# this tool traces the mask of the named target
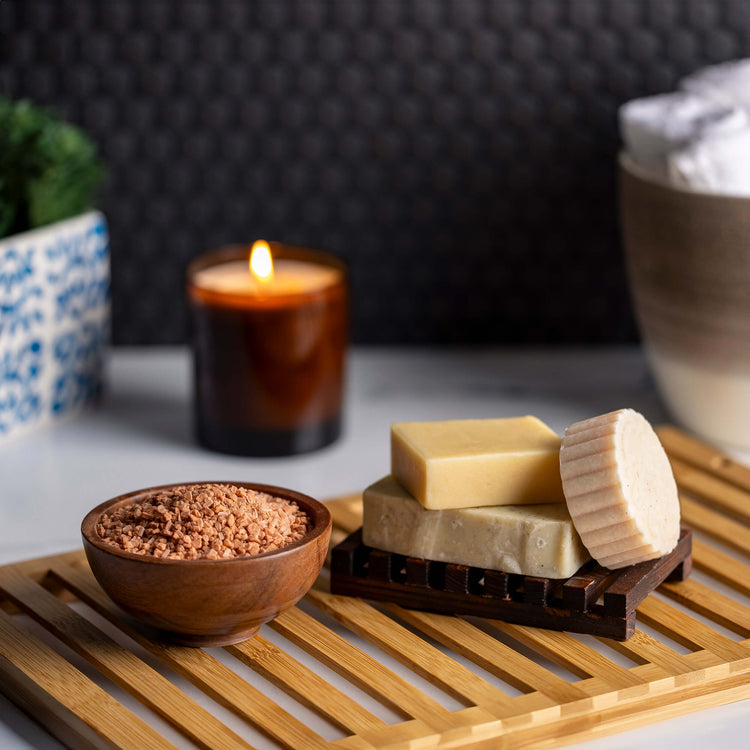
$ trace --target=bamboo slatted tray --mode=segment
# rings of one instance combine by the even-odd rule
[[[302,603],[279,616],[250,641],[221,649],[194,649],[176,646],[147,637],[105,597],[91,575],[81,551],[0,567],[0,690],[72,748],[233,748],[264,747],[416,750],[424,748],[546,748],[598,737],[665,718],[750,697],[750,605],[750,525],[750,470],[668,426],[659,431],[680,485],[684,524],[693,529],[694,578],[664,584],[638,606],[638,629],[628,641],[620,642],[479,618],[462,618],[415,611],[330,594],[325,573]],[[331,501],[337,543],[361,523],[358,497]],[[728,586],[737,597],[717,591]]]

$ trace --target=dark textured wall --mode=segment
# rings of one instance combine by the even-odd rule
[[[350,263],[353,289],[353,336],[365,342],[609,342],[635,339],[617,233],[615,171],[617,106],[628,98],[671,89],[682,75],[702,65],[750,54],[750,4],[743,0],[129,0],[0,0],[0,92],[56,106],[96,137],[110,170],[102,201],[112,229],[114,341],[125,344],[178,342],[184,337],[183,270],[189,260],[212,246],[262,237],[328,249]]]

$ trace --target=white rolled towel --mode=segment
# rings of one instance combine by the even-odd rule
[[[669,175],[673,184],[705,192],[735,196],[750,197],[750,128],[716,137],[700,138],[669,155],[668,160]]]
[[[750,127],[750,114],[740,108],[687,92],[674,92],[633,100],[621,106],[619,111],[620,129],[628,153],[633,161],[657,177],[669,178],[669,154],[695,141],[741,131]]]
[[[722,104],[738,106],[750,114],[750,57],[718,64],[701,69],[681,80],[679,85],[681,89],[713,100]]]

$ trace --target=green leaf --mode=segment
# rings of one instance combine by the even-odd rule
[[[95,144],[78,128],[62,121],[54,111],[38,107],[25,100],[13,102],[0,96],[0,237],[77,215],[93,207],[97,190],[104,177],[104,170],[98,158]]]
[[[43,225],[79,214],[92,207],[97,189],[103,176],[103,170],[96,156],[96,149],[80,130],[70,125],[61,124],[54,128],[47,128],[40,137],[38,147],[42,165],[39,175],[27,183],[27,191],[30,222],[32,226]]]

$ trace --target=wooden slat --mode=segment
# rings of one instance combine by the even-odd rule
[[[442,643],[491,673],[495,674],[517,689],[523,692],[537,691],[560,703],[586,698],[586,694],[571,684],[461,618],[407,609],[393,605],[388,608],[402,619],[418,628],[432,638]]]
[[[675,572],[675,559],[687,562],[687,568],[682,564],[678,570],[680,578],[690,571],[690,561],[692,532],[683,529],[676,547],[667,555],[659,559],[639,563],[617,570],[614,578],[603,595],[603,602],[606,613],[623,617],[630,613],[661,583]]]
[[[692,650],[706,649],[727,661],[750,658],[750,651],[741,644],[733,641],[710,627],[661,600],[655,597],[651,597],[642,603],[639,609],[639,618],[676,642]]]
[[[129,651],[122,647],[91,623],[33,581],[12,568],[0,568],[0,587],[16,604],[67,645],[97,668],[106,676],[171,724],[197,744],[210,750],[217,747],[248,750],[251,746],[203,708]]]
[[[642,727],[658,721],[680,716],[687,712],[701,710],[725,704],[737,700],[750,698],[750,681],[745,674],[733,674],[699,683],[690,683],[662,692],[654,692],[631,702],[624,700],[603,708],[583,714],[563,715],[559,720],[546,723],[538,722],[502,733],[502,739],[492,738],[472,745],[472,750],[495,750],[498,746],[508,750],[545,750],[604,737],[612,734]]]
[[[741,562],[698,539],[693,540],[693,563],[695,567],[744,595],[750,597],[750,565]]]
[[[709,501],[711,506],[727,514],[746,525],[750,523],[750,492],[677,459],[672,458],[671,462],[674,474],[682,492],[700,499]]]
[[[89,568],[85,555],[81,549],[78,550],[31,559],[25,560],[12,564],[13,569],[40,584],[46,577],[52,564],[65,564],[74,568],[87,569]]]
[[[643,684],[642,680],[632,671],[612,661],[596,650],[582,643],[574,637],[566,633],[527,626],[521,626],[497,620],[490,620],[493,626],[515,639],[523,645],[532,649],[542,656],[582,678],[598,678],[613,688],[620,688]]]
[[[325,740],[271,700],[262,692],[248,683],[228,667],[203,649],[177,646],[145,635],[124,618],[121,611],[104,593],[95,580],[91,571],[73,567],[64,563],[54,564],[48,575],[55,576],[80,599],[172,669],[184,677],[214,700],[250,723],[259,730],[287,747],[294,749],[302,747],[312,750],[322,750],[329,746]]]
[[[670,425],[665,425],[657,428],[657,433],[671,460],[676,459],[695,466],[706,472],[747,491],[750,492],[750,468],[736,461],[726,454],[686,433]]]
[[[616,574],[597,564],[594,560],[590,560],[575,575],[564,582],[562,588],[562,597],[564,605],[570,609],[585,610],[591,608]]]
[[[750,556],[750,527],[733,520],[686,496],[681,494],[680,499],[683,521],[693,528],[699,530],[710,537],[716,539],[724,544],[745,554]]]
[[[329,547],[329,558],[331,549],[344,540],[351,531],[361,525],[362,512],[361,507],[361,495],[360,493],[329,501],[326,504],[332,514],[333,520],[333,526],[331,534],[331,543]],[[330,566],[330,559],[326,560]]]
[[[234,645],[224,647],[226,651],[234,656],[272,683],[312,710],[324,716],[343,730],[354,733],[362,733],[374,727],[381,727],[385,723],[361,706],[350,697],[327,682],[310,669],[259,635],[251,639]]]
[[[398,724],[364,732],[361,736],[377,748],[407,748],[411,750],[434,748],[439,744],[440,735],[427,729],[418,722],[408,722],[403,724]]]
[[[326,504],[333,516],[335,526],[343,530],[347,535],[360,526],[362,522],[362,517],[361,494],[357,493],[352,495],[326,502]]]
[[[10,616],[0,611],[0,683],[6,696],[34,714],[49,729],[60,738],[78,747],[95,748],[122,748],[126,750],[140,750],[147,747],[156,750],[176,750],[174,745],[166,740],[142,720],[124,707],[101,688],[92,682],[49,646],[16,623]]]
[[[345,750],[376,750],[374,746],[369,742],[358,736],[350,736],[337,741],[331,746]],[[347,533],[342,531],[342,538]]]
[[[689,673],[695,671],[693,665],[681,655],[639,629],[635,633],[627,642],[621,642],[606,640],[606,644],[637,662],[649,663],[658,667],[663,671],[664,675],[676,675]]]
[[[412,669],[421,676],[438,684],[441,688],[461,701],[477,705],[496,705],[511,710],[511,700],[505,693],[490,685],[480,677],[369,605],[356,599],[333,595],[314,588],[307,596],[312,603],[357,634],[380,648],[391,656]]]
[[[696,581],[688,580],[678,583],[668,583],[663,585],[660,591],[679,603],[692,609],[699,614],[716,622],[727,629],[744,637],[750,637],[750,609],[734,600],[727,597]]]
[[[26,560],[13,564],[14,569],[38,583],[44,580],[48,572],[51,561],[59,562],[63,561],[72,566],[88,569],[88,564],[84,555],[78,551]],[[63,601],[73,601],[74,597],[61,586],[52,585],[47,581],[45,587]],[[0,609],[12,614],[16,614],[20,611],[10,600],[0,597]]]
[[[433,729],[444,730],[454,725],[449,711],[399,676],[331,630],[297,608],[293,608],[281,614],[269,624],[272,628],[338,673],[380,702],[406,717],[418,718]]]

